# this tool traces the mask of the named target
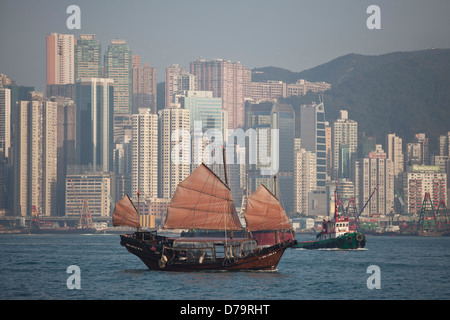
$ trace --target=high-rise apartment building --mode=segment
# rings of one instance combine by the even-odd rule
[[[351,179],[351,171],[352,161],[356,160],[358,141],[358,127],[357,122],[348,118],[348,112],[345,110],[340,110],[340,117],[332,124],[332,138],[333,160],[333,177]]]
[[[439,140],[439,145],[440,151],[439,155],[442,156],[450,156],[450,131],[446,133],[448,134],[440,135]]]
[[[402,144],[402,138],[398,137],[395,133],[391,134],[386,134],[386,153],[387,159],[390,159],[393,163],[394,176],[399,179],[404,170],[404,160]]]
[[[222,105],[228,114],[228,124],[229,128],[235,129],[240,127],[244,127],[245,119],[245,87],[247,74],[245,67],[238,62],[227,61],[220,59],[209,61],[200,59],[190,63],[190,73],[198,77],[198,90],[205,91],[212,91],[214,97],[218,97],[222,98]]]
[[[361,208],[367,201],[376,187],[377,189],[370,201],[362,213],[362,215],[370,216],[385,215],[394,211],[394,177],[393,164],[391,160],[387,158],[385,153],[381,146],[382,145],[376,145],[376,149],[368,154],[369,155],[360,160],[356,161],[355,165],[357,178],[355,180],[355,191],[358,195],[354,200],[358,199],[357,205]]]
[[[317,189],[324,189],[326,186],[327,174],[327,157],[326,128],[324,104],[323,102],[319,104],[302,105],[300,109],[300,117],[301,125],[300,134],[302,147],[306,150],[316,153],[317,169]]]
[[[76,41],[73,34],[67,34],[51,33],[46,35],[47,80],[46,85],[58,85],[75,84],[75,70],[74,56]]]
[[[430,158],[429,157],[429,147],[428,139],[424,133],[420,133],[415,135],[414,142],[407,144],[407,148],[406,155],[407,156],[406,163],[409,166],[416,164],[425,165],[429,165]]]
[[[159,131],[159,160],[158,164],[159,168],[159,198],[171,198],[178,184],[190,174],[191,162],[190,156],[191,152],[190,125],[190,117],[189,110],[183,109],[178,105],[175,105],[170,108],[166,108],[159,111],[158,127]]]
[[[11,90],[7,88],[0,87],[0,154],[3,154],[0,158],[4,157],[9,159],[9,154],[11,146],[11,137],[12,139],[11,130],[12,129],[11,122]]]
[[[305,149],[299,148],[295,150],[294,177],[294,211],[301,213],[308,214],[308,194],[317,188],[316,175],[316,154],[310,151],[306,151]]]
[[[56,193],[57,171],[57,106],[56,102],[45,100],[42,93],[32,92],[29,101],[20,101],[16,125],[17,131],[15,136],[14,177],[15,184],[14,197],[15,213],[24,216],[31,215],[31,210],[32,206],[36,206],[37,212],[41,215],[50,216],[56,214]]]
[[[123,114],[128,115],[132,114],[132,55],[131,51],[126,43],[126,40],[114,39],[110,42],[108,49],[105,53],[104,60],[105,78],[109,78],[114,80],[114,115],[119,116]]]
[[[113,102],[114,82],[112,79],[98,78],[79,78],[76,84],[76,97],[75,101],[77,110],[76,115],[76,132],[77,140],[76,153],[77,165],[83,165],[100,166],[103,171],[112,171],[113,167],[113,151],[114,147],[113,140]]]
[[[97,39],[95,39],[95,35],[87,34],[81,34],[75,46],[75,81],[79,78],[98,78],[102,77],[101,54],[101,45]]]
[[[185,68],[176,64],[166,68],[165,94],[165,107],[168,108],[175,104],[180,103],[177,100],[177,95],[182,94],[183,91],[194,91],[199,90],[198,88],[197,77],[194,75],[186,72]]]
[[[133,81],[132,94],[133,114],[139,113],[139,109],[144,108],[149,108],[152,112],[156,114],[157,104],[157,87],[156,68],[152,67],[147,63],[141,66],[140,61],[140,55],[132,55],[132,77]]]
[[[141,199],[154,198],[158,198],[158,118],[157,114],[152,113],[149,108],[139,109],[139,114],[132,115],[132,123],[133,127],[132,134],[132,187],[131,194],[134,196],[139,192]]]

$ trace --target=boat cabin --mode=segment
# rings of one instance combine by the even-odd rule
[[[218,260],[229,259],[240,259],[254,252],[257,245],[256,241],[254,239],[244,238],[235,238],[231,239],[202,237],[197,238],[193,237],[182,237],[180,238],[174,239],[173,244],[171,249],[180,262],[184,261],[190,263],[214,263]]]
[[[349,219],[345,217],[342,217],[338,215],[337,218],[330,221],[326,221],[324,220],[322,224],[322,231],[319,235],[321,240],[323,240],[331,238],[335,238],[350,232],[349,225]]]

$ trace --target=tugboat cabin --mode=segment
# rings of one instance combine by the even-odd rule
[[[338,237],[347,233],[349,233],[349,219],[345,217],[341,217],[338,215],[336,219],[337,220],[327,221],[326,223],[324,219],[322,226],[322,231],[318,236],[322,240]]]

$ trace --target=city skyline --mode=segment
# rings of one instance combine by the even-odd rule
[[[239,61],[248,69],[267,66],[275,66],[298,72],[308,69],[349,53],[373,55],[391,52],[450,47],[450,39],[445,35],[450,28],[450,23],[446,16],[450,6],[449,2],[398,1],[391,3],[387,1],[322,1],[318,3],[299,1],[285,1],[274,3],[266,1],[248,1],[242,2],[228,1],[226,5],[202,1],[140,2],[120,2],[116,1],[98,2],[76,1],[81,11],[81,29],[68,30],[66,21],[70,15],[65,12],[69,4],[49,0],[45,1],[2,1],[0,13],[0,37],[5,44],[0,50],[0,69],[18,83],[35,86],[38,91],[44,91],[45,81],[45,65],[38,62],[45,58],[45,43],[41,42],[45,34],[54,32],[74,35],[77,39],[80,34],[94,34],[101,44],[103,55],[111,39],[125,39],[134,54],[140,54],[142,60],[157,68],[158,82],[164,82],[165,68],[173,64],[188,67],[189,62],[199,58],[212,59],[221,58],[232,61]],[[371,15],[365,12],[371,4],[379,5],[381,12],[381,29],[369,30],[365,23]],[[8,25],[15,25],[14,32],[9,31]]]

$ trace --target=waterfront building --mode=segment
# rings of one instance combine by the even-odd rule
[[[19,102],[15,128],[14,149],[14,215],[30,216],[32,206],[36,206],[37,211],[40,215],[47,216],[56,215],[57,153],[57,103],[44,99],[43,93],[35,92],[31,92],[29,100]]]
[[[403,175],[403,186],[405,195],[406,207],[409,214],[418,214],[421,209],[426,192],[430,193],[431,199],[435,211],[442,199],[447,206],[447,176],[446,172],[442,172],[440,166],[415,165],[411,165]]]
[[[109,217],[114,209],[115,179],[115,174],[112,172],[105,172],[101,166],[79,166],[68,166],[65,189],[66,194],[65,197],[65,212],[66,216],[76,216],[78,217],[82,214],[83,202],[87,200],[92,217]]]

